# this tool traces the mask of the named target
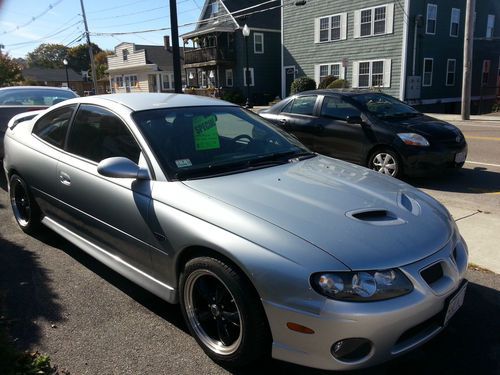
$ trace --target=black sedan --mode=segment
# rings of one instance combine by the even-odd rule
[[[366,166],[382,173],[397,177],[403,175],[422,175],[447,168],[461,168],[467,157],[467,144],[461,131],[453,125],[425,115],[395,98],[379,92],[366,91],[315,90],[300,93],[285,99],[259,114],[294,135],[313,151],[333,157]]]

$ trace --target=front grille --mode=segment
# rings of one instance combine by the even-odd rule
[[[437,263],[425,269],[420,272],[421,275],[428,285],[430,285],[434,283],[443,277],[443,269],[441,263]]]
[[[442,314],[441,312],[421,323],[409,329],[402,334],[399,338],[396,343],[396,347],[404,347],[419,339],[427,336],[433,332],[441,326]]]

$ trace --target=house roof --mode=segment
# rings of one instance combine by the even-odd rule
[[[139,45],[135,44],[135,51],[140,50],[145,50],[146,54],[146,64],[156,64],[159,70],[166,71],[173,71],[173,52],[171,48],[168,49],[163,46],[145,45]],[[184,48],[180,46],[180,55],[181,63],[183,60],[183,52]]]
[[[35,81],[66,82],[66,68],[54,69],[39,67],[32,67],[30,68],[26,68],[22,70],[23,79]],[[68,77],[69,81],[82,81],[83,77],[70,68],[68,68]]]

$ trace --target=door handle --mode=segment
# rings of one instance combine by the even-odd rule
[[[64,172],[60,172],[59,177],[61,183],[67,186],[70,186],[71,184],[71,180],[70,176],[66,173]]]
[[[286,125],[287,124],[287,120],[283,118],[282,118],[278,120],[282,125]]]

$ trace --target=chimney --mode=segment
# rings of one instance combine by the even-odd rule
[[[168,50],[170,50],[170,36],[166,35],[163,37],[164,41],[164,48]]]

